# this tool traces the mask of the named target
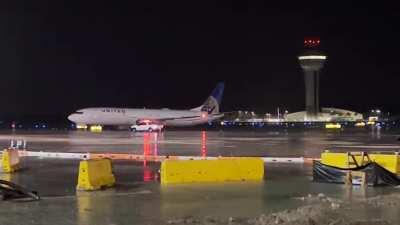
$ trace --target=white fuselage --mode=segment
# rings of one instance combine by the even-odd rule
[[[223,115],[219,114],[215,115],[206,112],[190,110],[180,110],[158,109],[140,109],[118,108],[88,108],[79,110],[68,117],[69,120],[77,124],[94,125],[135,125],[137,120],[146,119],[159,121],[168,126],[188,126],[206,123],[219,118]]]

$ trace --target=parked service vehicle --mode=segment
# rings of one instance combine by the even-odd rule
[[[164,125],[156,123],[150,120],[139,120],[141,121],[137,121],[136,124],[131,126],[131,131],[137,132],[141,132],[148,131],[146,132],[161,131],[164,127]]]

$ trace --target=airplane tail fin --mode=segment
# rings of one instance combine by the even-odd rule
[[[203,111],[208,113],[209,114],[218,114],[219,112],[223,94],[224,90],[224,84],[225,83],[221,82],[217,84],[217,85],[214,89],[211,94],[204,103],[204,104],[196,108],[190,110],[197,111]]]

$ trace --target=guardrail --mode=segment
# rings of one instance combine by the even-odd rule
[[[19,150],[19,155],[22,157],[30,157],[49,158],[72,159],[78,159],[82,160],[87,159],[99,159],[106,158],[114,160],[144,161],[161,162],[167,159],[186,160],[214,160],[224,158],[243,158],[241,157],[251,158],[252,156],[225,157],[223,156],[205,156],[207,157],[199,156],[165,156],[143,155],[124,153],[75,153],[55,152],[33,151],[23,150]],[[320,160],[316,158],[292,157],[253,157],[256,158],[261,158],[264,163],[307,163],[313,160]]]

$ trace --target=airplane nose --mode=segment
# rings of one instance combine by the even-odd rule
[[[69,120],[73,122],[75,122],[77,119],[77,115],[76,114],[72,114],[67,117],[68,119]]]

